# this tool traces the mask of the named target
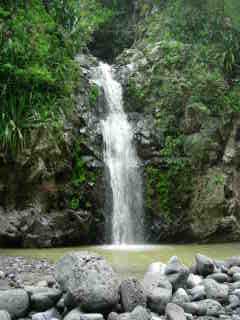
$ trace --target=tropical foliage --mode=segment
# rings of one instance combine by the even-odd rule
[[[34,0],[30,1],[2,1],[0,7],[0,104],[1,108],[0,119],[0,148],[5,151],[15,152],[22,149],[32,128],[39,128],[46,127],[50,130],[61,128],[63,116],[71,107],[73,103],[73,94],[78,78],[79,71],[74,60],[74,55],[85,48],[96,30],[110,18],[111,11],[103,8],[98,0],[69,1],[57,0],[49,1]]]

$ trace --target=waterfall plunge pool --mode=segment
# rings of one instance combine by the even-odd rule
[[[123,245],[119,246],[115,245],[103,246],[86,246],[62,248],[40,249],[0,249],[0,260],[2,256],[21,256],[40,259],[47,259],[52,262],[56,262],[61,256],[71,251],[88,251],[97,253],[105,257],[122,277],[131,276],[141,278],[151,263],[159,261],[163,262],[167,262],[170,257],[177,255],[185,264],[190,265],[194,262],[194,256],[198,253],[204,254],[212,258],[221,260],[226,259],[232,256],[240,256],[240,243],[229,243],[225,244],[213,244],[199,245],[195,244],[173,245]]]

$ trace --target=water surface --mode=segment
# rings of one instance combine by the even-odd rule
[[[226,244],[196,245],[162,245],[122,246],[88,246],[64,248],[44,249],[0,249],[0,255],[22,256],[42,259],[46,258],[54,263],[63,255],[71,251],[81,250],[81,251],[85,250],[97,253],[103,256],[112,264],[116,271],[120,273],[123,277],[131,275],[140,278],[145,272],[149,264],[156,261],[167,262],[172,255],[176,255],[187,265],[191,265],[194,261],[194,256],[198,253],[204,254],[216,259],[225,259],[233,256],[240,255],[240,243],[230,243]]]

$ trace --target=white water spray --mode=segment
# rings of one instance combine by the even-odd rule
[[[143,242],[143,226],[142,185],[140,170],[140,164],[133,142],[133,131],[131,126],[123,109],[122,85],[113,78],[114,73],[112,67],[105,63],[101,63],[97,69],[97,77],[94,81],[103,89],[107,106],[107,111],[106,118],[100,122],[105,146],[104,151],[104,158],[105,164],[109,172],[110,180],[109,182],[112,192],[113,201],[112,206],[112,219],[111,242],[116,245],[123,244],[131,244]]]

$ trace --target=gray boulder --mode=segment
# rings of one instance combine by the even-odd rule
[[[29,306],[29,299],[28,295],[26,291],[22,289],[11,289],[13,290],[0,291],[0,310],[4,310],[8,312],[13,319],[19,318],[25,316],[28,310]]]
[[[6,311],[4,311],[0,310],[0,319],[3,320],[11,320],[11,318],[10,314]]]
[[[62,290],[70,292],[75,302],[86,312],[100,312],[110,310],[118,303],[119,298],[118,294],[119,288],[119,280],[112,268],[106,261],[104,258],[97,255],[86,252],[74,252],[66,255],[59,261],[56,267],[56,277],[62,289]]]
[[[32,320],[54,320],[52,319],[60,320],[61,318],[60,313],[59,315],[58,311],[54,308],[51,309],[44,312],[38,313],[37,313],[33,315],[32,316]]]
[[[229,305],[227,306],[228,308],[228,310],[232,310],[238,308],[236,307],[240,307],[240,300],[238,296],[234,295],[230,295],[229,298]]]
[[[236,281],[238,282],[231,283],[230,286],[232,290],[239,289],[240,289],[240,281]]]
[[[144,289],[139,281],[135,279],[131,278],[123,281],[120,286],[120,293],[122,305],[125,312],[130,312],[132,311],[139,305],[146,307],[147,303],[147,297],[145,292]]]
[[[148,297],[148,306],[150,309],[150,310],[159,314],[163,314],[165,310],[166,306],[171,300],[172,296],[172,292],[168,289],[164,288],[156,288],[152,290]]]
[[[147,272],[144,277],[142,283],[142,285],[147,295],[154,289],[157,288],[164,288],[170,290],[172,293],[172,286],[168,279],[160,273],[155,273]]]
[[[205,279],[203,283],[205,288],[207,298],[210,299],[216,300],[220,302],[228,302],[229,288],[228,286],[224,284],[220,284],[214,280],[212,279]]]
[[[240,273],[237,273],[233,274],[232,278],[234,282],[240,281]]]
[[[160,273],[151,273],[147,272],[144,278],[142,283],[147,295],[148,305],[148,307],[152,310],[150,311],[156,312],[160,314],[162,314],[165,310],[166,305],[169,303],[172,297],[172,286],[168,279],[165,277]]]
[[[115,312],[111,312],[108,316],[107,320],[118,320],[119,315]]]
[[[234,266],[232,267],[228,270],[228,274],[230,275],[234,275],[236,273],[240,273],[240,267],[238,266]]]
[[[189,292],[191,295],[191,300],[194,301],[202,300],[206,298],[206,294],[205,287],[202,285],[200,285],[193,288],[194,289],[189,290]]]
[[[101,314],[93,314],[95,313],[89,314],[83,313],[80,308],[75,308],[67,314],[64,318],[64,320],[104,320],[103,315]]]
[[[171,303],[169,303],[166,308],[166,319],[169,320],[186,320],[186,315],[185,317],[184,311],[181,307],[175,304]]]
[[[82,312],[83,311],[79,308],[76,308],[72,310],[64,317],[64,320],[79,320],[81,316]]]
[[[214,273],[210,275],[206,278],[211,279],[212,279],[220,283],[222,283],[229,282],[230,280],[229,276],[227,274],[218,272],[219,273]]]
[[[190,298],[186,291],[182,288],[179,288],[175,293],[173,296],[172,301],[172,303],[176,304],[181,306],[182,305],[185,303],[190,302]]]
[[[179,289],[177,288],[182,288],[186,287],[186,283],[190,273],[189,269],[185,266],[179,261],[178,257],[174,256],[169,261],[165,269],[165,274],[175,290]]]
[[[184,311],[191,314],[195,315],[204,316],[218,316],[224,312],[222,305],[218,302],[214,300],[210,299],[206,299],[204,300],[203,300],[195,302],[185,303],[183,306]]]
[[[198,274],[203,275],[201,276],[206,276],[214,272],[214,264],[213,260],[209,258],[206,256],[199,254],[197,254],[195,258],[196,258],[196,266]]]
[[[194,287],[199,285],[201,284],[203,280],[201,276],[193,274],[194,273],[190,273],[190,274],[187,280],[187,287],[190,289],[194,288]]]
[[[45,311],[53,307],[61,297],[62,293],[60,290],[46,287],[26,287],[25,289],[28,293],[30,297],[31,307],[33,310],[40,311]]]
[[[141,306],[139,306],[135,308],[131,313],[127,313],[121,314],[118,316],[117,320],[151,320],[151,313],[146,310],[146,309]]]

